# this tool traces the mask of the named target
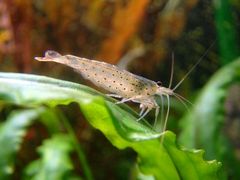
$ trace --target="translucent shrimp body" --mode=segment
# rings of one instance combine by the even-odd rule
[[[112,93],[110,96],[119,98],[123,99],[116,104],[123,103],[128,101],[132,101],[140,104],[141,111],[139,120],[146,116],[151,109],[156,109],[155,117],[157,118],[159,111],[159,106],[156,102],[154,97],[155,95],[166,96],[169,103],[169,95],[173,95],[173,91],[171,89],[159,86],[156,82],[150,80],[140,76],[138,76],[127,71],[121,69],[116,66],[95,60],[91,60],[70,55],[61,55],[54,51],[48,51],[45,53],[45,57],[36,57],[35,59],[39,61],[52,61],[66,65],[71,67],[81,74],[85,78],[89,80],[98,86]]]
[[[155,109],[155,120],[154,127],[156,124],[160,106],[157,103],[155,99],[155,95],[161,96],[161,105],[163,105],[163,96],[167,98],[167,109],[166,114],[162,128],[162,131],[165,131],[167,123],[169,113],[170,101],[169,97],[172,96],[176,97],[186,107],[185,102],[192,104],[188,100],[178,94],[174,92],[181,84],[185,79],[196,67],[202,60],[206,55],[215,43],[215,40],[205,52],[191,68],[177,84],[174,88],[171,89],[172,82],[173,76],[173,68],[174,64],[172,62],[172,68],[169,86],[168,88],[159,85],[155,82],[140,76],[138,76],[127,71],[121,69],[116,66],[95,60],[91,60],[70,55],[62,55],[54,51],[48,51],[45,53],[45,57],[35,57],[36,60],[41,61],[52,61],[66,65],[71,67],[81,74],[85,78],[89,80],[98,86],[112,93],[108,95],[110,96],[123,99],[116,104],[123,103],[128,101],[132,101],[140,104],[140,108],[141,110],[139,114],[140,116],[138,120],[142,119],[147,115],[150,110]],[[161,110],[162,114],[164,113],[163,106],[162,106]]]

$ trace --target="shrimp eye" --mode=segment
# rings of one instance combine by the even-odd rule
[[[161,81],[157,81],[156,83],[161,86],[162,86],[162,82]]]

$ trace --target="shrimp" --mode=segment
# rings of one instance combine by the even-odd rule
[[[205,53],[175,87],[171,89],[172,80],[173,76],[173,62],[172,64],[172,68],[170,80],[169,87],[165,87],[158,85],[158,83],[140,76],[131,73],[125,70],[121,69],[114,65],[99,61],[86,59],[71,55],[62,55],[55,51],[50,50],[45,52],[45,57],[35,57],[36,60],[41,61],[52,61],[66,65],[71,67],[82,75],[84,78],[89,80],[97,86],[102,88],[112,93],[113,94],[108,94],[109,96],[122,99],[115,104],[124,103],[130,101],[140,104],[140,111],[138,121],[142,119],[153,109],[155,109],[155,118],[154,125],[156,124],[159,113],[159,109],[160,107],[156,101],[155,96],[157,95],[161,97],[161,104],[163,104],[163,97],[166,97],[167,101],[167,110],[165,118],[163,128],[163,132],[166,128],[167,122],[169,114],[170,100],[170,96],[174,96],[182,102],[186,107],[185,101],[190,102],[178,94],[174,92],[180,85],[184,80],[200,62],[206,54],[209,48]]]

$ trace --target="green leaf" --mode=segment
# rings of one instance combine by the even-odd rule
[[[5,179],[9,177],[14,171],[14,163],[16,154],[19,149],[24,136],[26,134],[27,128],[33,121],[33,120],[37,118],[43,110],[42,108],[35,108],[37,109],[21,110],[15,111],[10,114],[7,119],[0,127],[0,146],[1,144],[0,153],[0,179]]]
[[[152,128],[142,121],[143,125],[136,122],[137,114],[124,104],[119,105],[115,105],[113,99],[106,96],[86,86],[70,82],[64,81],[59,80],[42,76],[31,75],[10,73],[0,73],[0,84],[1,82],[0,91],[0,96],[7,102],[11,102],[16,104],[25,105],[32,107],[43,104],[43,103],[53,107],[59,104],[64,104],[66,105],[72,102],[84,103],[85,102],[92,102],[92,106],[96,106],[100,109],[93,109],[94,113],[99,110],[106,105],[98,105],[98,102],[92,101],[97,98],[105,98],[106,102],[111,103],[111,106],[120,110],[119,106],[121,107],[121,111],[123,111],[127,114],[131,114],[130,125],[134,124],[137,126],[134,128],[140,128],[138,132],[134,132],[139,134],[138,138],[147,139],[155,138],[160,136],[160,134],[155,132]]]
[[[40,153],[41,157],[41,158],[37,160],[32,162],[27,168],[25,172],[25,179],[32,179],[36,180],[49,179],[49,180],[54,179],[71,179],[73,178],[72,174],[73,166],[70,158],[70,154],[73,150],[73,145],[71,140],[68,135],[59,134],[55,134],[52,138],[48,139],[43,142],[43,145],[38,148],[38,152]],[[77,179],[76,176],[75,179]]]
[[[113,145],[120,149],[129,147],[135,150],[138,154],[138,158],[137,158],[139,170],[144,175],[158,179],[216,179],[220,164],[219,162],[213,161],[208,162],[203,160],[201,151],[191,151],[180,148],[176,145],[175,135],[171,132],[164,133],[164,139],[162,142],[160,138],[163,134],[155,132],[148,124],[143,121],[137,122],[137,118],[136,113],[132,111],[129,107],[124,104],[120,105],[116,105],[112,99],[107,97],[96,91],[82,85],[40,76],[16,74],[0,73],[0,97],[4,96],[9,102],[15,103],[23,105],[34,106],[45,104],[49,106],[54,106],[60,104],[67,104],[73,101],[79,103],[81,109],[86,118],[92,126],[101,131],[109,140]]]
[[[234,149],[232,149],[230,143],[227,139],[223,131],[225,118],[224,105],[225,99],[228,93],[228,89],[235,84],[240,84],[240,59],[239,59],[219,70],[210,80],[201,93],[196,102],[193,110],[184,117],[181,121],[181,126],[183,130],[180,138],[180,142],[189,148],[202,148],[206,150],[206,155],[207,159],[219,159],[226,163],[235,173],[235,177],[240,177],[239,171],[240,167],[240,164],[234,156]]]

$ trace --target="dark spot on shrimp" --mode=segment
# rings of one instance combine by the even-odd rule
[[[144,89],[146,85],[145,84],[141,82],[137,82],[137,84],[135,84],[136,88],[139,90],[143,90]]]

